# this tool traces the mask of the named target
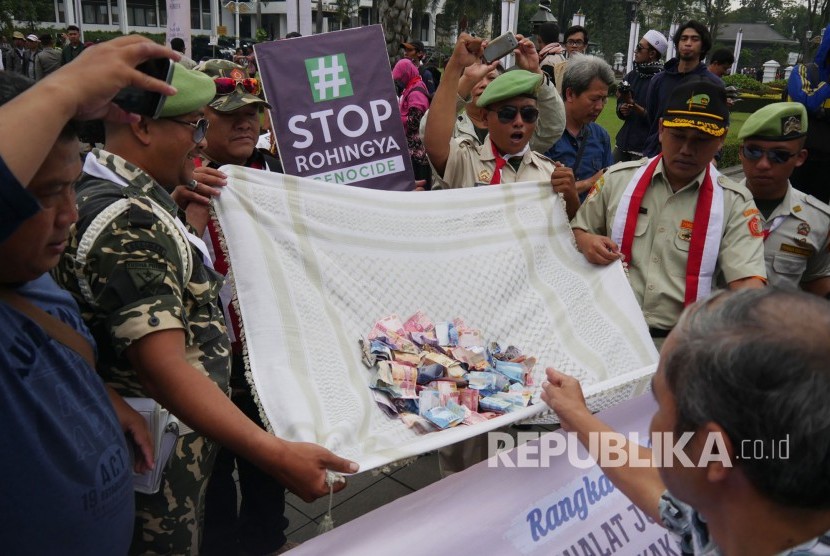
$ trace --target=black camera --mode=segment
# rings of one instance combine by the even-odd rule
[[[626,80],[622,80],[619,84],[617,89],[621,97],[622,96],[630,94],[632,91],[631,85]]]

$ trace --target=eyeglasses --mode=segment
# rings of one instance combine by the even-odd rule
[[[167,118],[170,121],[181,124],[187,125],[193,128],[193,133],[192,138],[193,142],[197,144],[203,141],[206,135],[207,130],[209,126],[209,122],[206,118],[201,118],[194,123],[182,120]]]
[[[213,79],[216,86],[217,95],[227,95],[233,93],[239,84],[246,92],[253,95],[258,95],[260,92],[260,85],[258,80],[254,78],[238,79],[223,77]]]
[[[643,45],[638,43],[635,47],[635,51],[638,52],[645,49],[649,50],[653,50],[651,46],[643,46]]]
[[[508,124],[514,121],[517,114],[520,114],[523,121],[527,123],[533,123],[538,119],[539,111],[537,108],[530,106],[524,106],[520,108],[512,105],[506,105],[497,110],[496,112],[498,119],[501,123]]]
[[[586,43],[582,40],[569,40],[565,43],[569,46],[572,46],[577,47],[582,46]]]
[[[766,150],[752,146],[744,145],[742,148],[742,152],[745,158],[751,161],[756,161],[765,155],[770,163],[777,164],[785,163],[791,158],[798,155],[798,152],[793,153],[782,149],[774,149]]]

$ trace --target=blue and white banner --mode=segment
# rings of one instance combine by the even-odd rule
[[[443,554],[542,554],[551,556],[676,555],[680,553],[678,545],[668,532],[649,518],[613,485],[597,466],[574,465],[567,453],[552,459],[531,457],[540,451],[517,449],[505,454],[515,467],[504,462],[505,455],[497,456],[395,501],[301,545],[295,554]],[[600,413],[599,417],[622,433],[637,433],[644,439],[656,405],[649,393]],[[578,459],[588,462],[591,458],[580,445]],[[562,436],[563,443],[566,437],[561,430],[548,434]],[[545,436],[532,442],[544,444]]]

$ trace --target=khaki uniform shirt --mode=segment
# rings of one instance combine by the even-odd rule
[[[670,330],[676,323],[684,307],[686,272],[693,223],[699,188],[705,174],[701,173],[681,190],[674,192],[665,176],[662,160],[656,167],[654,177],[643,198],[632,247],[632,261],[628,269],[629,280],[649,327]],[[722,176],[717,181],[723,189],[724,215],[723,231],[713,285],[723,285],[736,280],[753,277],[765,278],[762,234],[756,208],[750,193],[745,187]],[[648,159],[614,164],[597,183],[571,223],[572,227],[596,234],[610,236],[617,208],[626,187],[636,172]]]
[[[790,186],[781,204],[766,219],[761,215],[765,231],[774,226],[764,243],[764,254],[769,281],[772,286],[796,288],[803,283],[830,276],[830,207],[817,199]]]
[[[443,178],[436,181],[433,185],[433,190],[489,185],[495,169],[495,158],[490,140],[488,135],[483,145],[478,145],[476,141],[466,138],[452,140],[448,159]],[[549,181],[555,167],[552,161],[546,157],[532,150],[528,149],[525,153],[517,170],[508,163],[501,170],[501,183],[509,183],[527,181]]]

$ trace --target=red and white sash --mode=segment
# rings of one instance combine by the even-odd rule
[[[709,163],[702,183],[699,188],[686,271],[686,286],[684,303],[688,305],[708,295],[711,291],[723,230],[724,218],[723,189],[717,182],[720,175],[713,165]],[[637,171],[626,187],[617,209],[611,231],[611,238],[619,245],[628,266],[636,265],[638,261],[632,261],[632,248],[636,226],[642,200],[652,180],[656,168],[663,155],[657,155]]]

